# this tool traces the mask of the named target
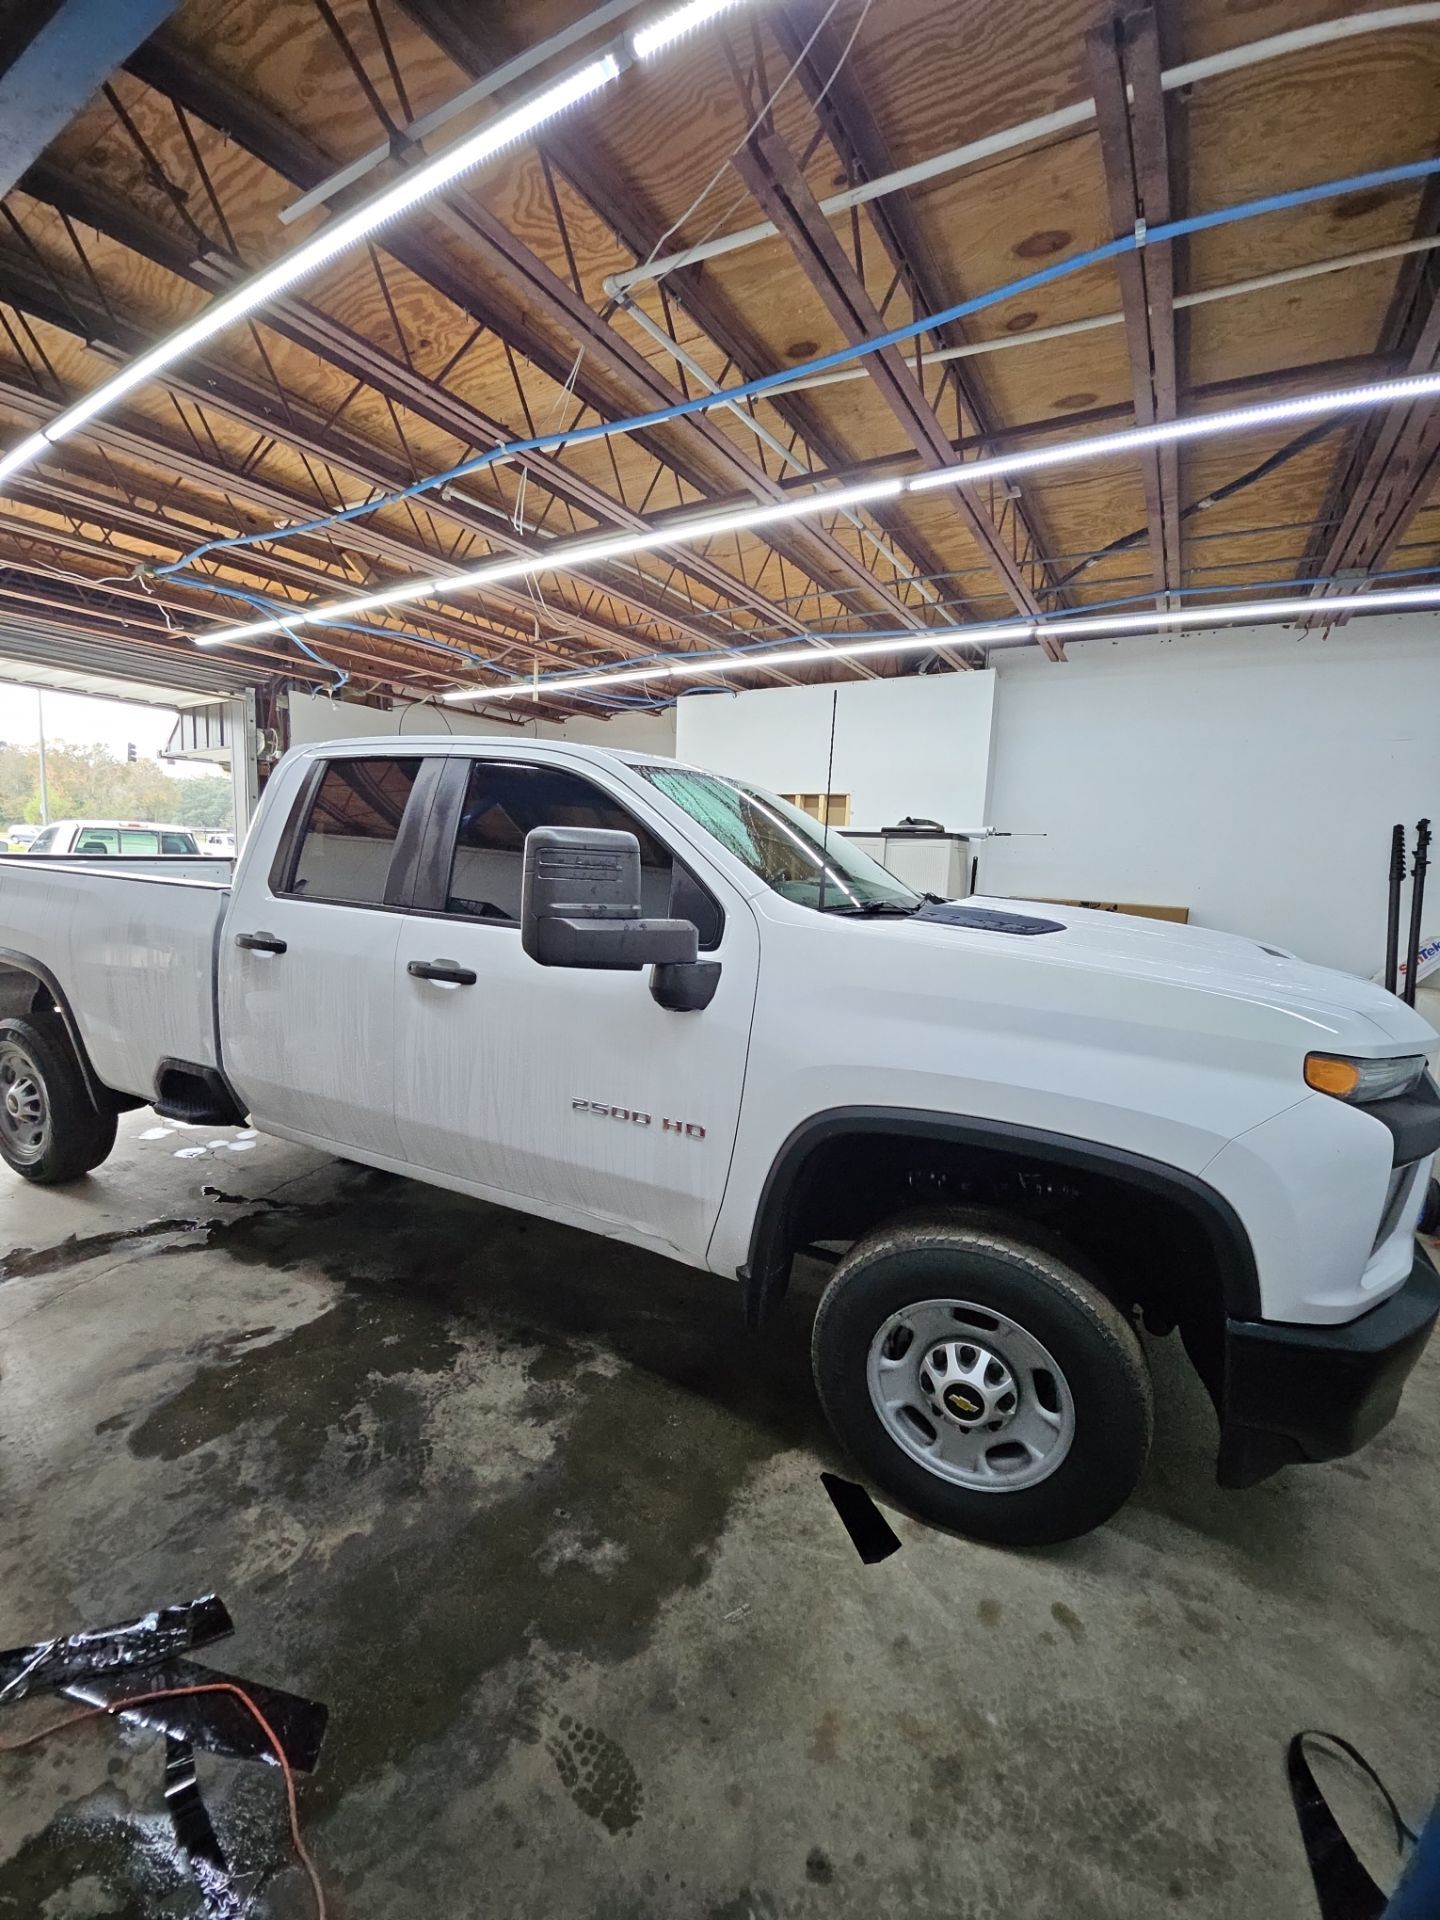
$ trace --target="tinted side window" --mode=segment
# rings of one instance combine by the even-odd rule
[[[161,853],[184,855],[192,854],[198,851],[192,835],[178,833],[161,833]]]
[[[32,854],[49,852],[54,851],[57,838],[60,831],[58,827],[48,827],[38,835],[32,844],[30,850]]]
[[[422,761],[418,757],[388,758],[340,759],[329,763],[312,800],[288,891],[342,903],[383,904],[391,856],[409,794]]]
[[[136,855],[154,855],[160,850],[157,833],[127,830],[120,833],[120,851],[125,854]]]
[[[617,801],[585,779],[562,769],[472,761],[451,864],[445,911],[468,917],[519,924],[524,840],[530,829],[541,826],[590,827],[634,833],[640,844],[642,907],[648,917],[688,917],[699,927],[701,947],[717,945],[723,924],[720,908],[647,827]]]

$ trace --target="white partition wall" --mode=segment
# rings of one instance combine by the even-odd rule
[[[907,815],[936,819],[949,831],[984,825],[995,676],[989,672],[970,672],[723,694],[688,694],[678,704],[675,751],[679,759],[751,780],[778,792],[844,793],[850,796],[850,823],[862,829],[887,827]],[[834,765],[827,784],[832,714],[835,720]]]
[[[1028,651],[999,656],[991,793],[991,820],[1018,837],[986,844],[979,863],[985,891],[1186,905],[1194,922],[1279,943],[1312,960],[1369,975],[1381,965],[1391,823],[1440,816],[1440,616],[1363,619],[1327,634],[1275,627],[1073,646],[1068,664],[1057,666]],[[1440,885],[1426,896],[1440,910]]]

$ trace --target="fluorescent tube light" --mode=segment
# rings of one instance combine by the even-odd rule
[[[1278,420],[1426,398],[1440,392],[1439,372],[1286,400],[1070,442],[1062,447],[974,461],[904,481],[894,478],[797,496],[785,502],[692,517],[638,533],[556,544],[537,554],[483,564],[475,569],[398,584],[369,595],[320,605],[195,636],[195,644],[208,647],[246,641],[293,627],[348,619],[357,615],[549,572],[573,571],[588,564],[894,498],[904,493],[1129,451],[1165,438],[1190,438],[1262,427]]]
[[[310,240],[210,305],[190,322],[127,365],[0,459],[0,484],[41,456],[48,445],[63,439],[206,342],[330,262],[367,235],[395,219],[478,165],[608,84],[621,71],[615,56],[607,54],[495,120],[410,172],[350,214],[325,226]]]
[[[1404,377],[1362,387],[1299,396],[1206,416],[1173,420],[1043,449],[976,460],[914,477],[906,489],[917,492],[948,485],[967,484],[999,476],[1042,469],[1168,443],[1181,442],[1333,412],[1425,398],[1440,393],[1440,373]]]
[[[816,644],[801,646],[790,644],[738,654],[692,654],[672,661],[579,674],[542,677],[531,682],[454,689],[440,697],[447,702],[525,698],[537,693],[563,695],[593,689],[816,663],[828,657],[843,660],[929,650],[952,643],[995,644],[1047,637],[1060,640],[1180,629],[1205,630],[1240,622],[1261,623],[1337,613],[1369,613],[1440,607],[1440,586],[1349,593],[1318,598],[1299,596],[1167,611],[1067,617],[1046,622],[1014,622],[932,629],[888,638],[849,642],[816,635]]]
[[[555,544],[535,555],[488,563],[467,571],[403,583],[369,594],[296,611],[192,637],[198,646],[211,647],[235,643],[318,623],[341,622],[362,614],[548,572],[570,571],[624,556],[774,524],[898,496],[903,488],[898,478],[864,483],[753,508],[698,515],[637,533]]]
[[[636,30],[630,39],[636,57],[643,60],[670,45],[677,39],[693,31],[738,4],[738,0],[691,0],[690,4],[680,7],[649,25]]]

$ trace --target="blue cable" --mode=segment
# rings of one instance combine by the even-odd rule
[[[515,455],[583,444],[591,440],[640,431],[680,418],[763,395],[773,388],[834,369],[973,315],[1019,294],[1038,289],[1081,270],[1137,250],[1229,224],[1351,193],[1412,181],[1440,173],[1439,156],[1268,196],[1208,213],[1162,223],[1143,232],[1130,233],[873,338],[717,392],[699,395],[629,419],[507,442],[485,454],[376,499],[292,527],[207,542],[157,572],[165,576],[210,553],[322,531],[387,506],[400,504]]]
[[[515,681],[524,680],[524,674],[497,661],[487,660],[446,643],[409,632],[402,633],[362,623],[327,620],[314,623],[338,632],[351,632],[432,649],[455,655],[468,666],[485,669]],[[287,610],[286,605],[236,587],[218,583],[209,577],[191,574],[194,582],[226,597],[231,597],[273,617],[282,617]],[[282,630],[304,655],[337,677],[330,691],[337,692],[353,677],[336,663],[324,659],[304,642],[287,624]],[[617,694],[598,697],[598,704],[615,707],[654,708],[668,704],[643,695],[629,696]]]
[[[524,677],[509,668],[460,647],[408,631],[401,633],[365,623],[316,618],[314,624],[339,632],[351,632],[437,651],[453,656],[469,667],[486,669],[515,678]],[[182,570],[189,572],[189,583],[225,597],[234,598],[274,618],[301,611],[292,605],[222,583],[210,576],[199,575],[180,561],[152,571],[173,577]],[[333,671],[342,671],[337,665],[321,662]],[[289,638],[296,639],[286,628]]]

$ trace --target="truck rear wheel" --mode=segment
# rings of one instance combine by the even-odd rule
[[[812,1357],[818,1393],[833,1428],[875,1480],[919,1516],[968,1535],[1006,1545],[1043,1545],[1082,1535],[1111,1516],[1131,1494],[1148,1456],[1154,1407],[1148,1369],[1135,1331],[1112,1302],[1039,1232],[1020,1221],[957,1213],[895,1223],[858,1242],[838,1266],[823,1296],[814,1326]]]
[[[38,1185],[54,1185],[77,1179],[102,1162],[112,1150],[116,1134],[116,1114],[100,1112],[93,1106],[64,1024],[55,1014],[40,1013],[0,1020],[0,1156],[16,1174]]]

